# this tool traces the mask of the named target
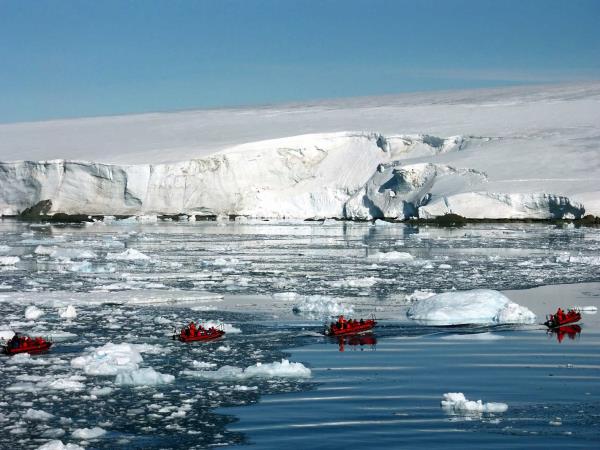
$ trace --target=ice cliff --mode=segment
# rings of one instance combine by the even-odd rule
[[[163,156],[159,156],[139,123],[168,128],[165,134],[176,144],[179,129],[186,136],[213,113],[196,112],[109,119],[83,119],[33,124],[0,125],[0,159],[22,147],[39,156],[41,150],[30,151],[47,145],[49,155],[76,154],[82,159],[0,162],[0,215],[17,215],[30,208],[40,214],[135,215],[183,214],[216,216],[227,215],[274,218],[406,219],[412,217],[431,218],[451,213],[470,218],[578,218],[586,214],[600,215],[598,124],[600,120],[600,86],[594,84],[556,88],[528,88],[537,92],[517,90],[476,91],[453,95],[364,100],[364,104],[320,106],[247,112],[245,119],[256,126],[252,134],[241,120],[241,111],[222,112],[218,119],[240,129],[239,134],[215,145],[213,135],[206,138],[208,152],[198,142],[173,148],[161,141]],[[119,132],[122,142],[134,150],[124,149],[120,157],[110,153],[113,163],[105,161],[105,150],[99,142],[113,138],[98,133],[108,131],[107,123]],[[68,153],[55,146],[56,139],[70,149],[63,137],[70,125],[75,140],[81,136],[94,140],[77,144],[91,150]],[[241,142],[247,135],[272,136],[275,125],[282,129],[310,130],[309,134]],[[328,131],[357,123],[355,118],[364,115],[366,124],[379,123],[383,132]],[[411,135],[388,132],[392,127],[398,130],[419,130]],[[138,133],[141,144],[133,141],[127,127]],[[146,153],[139,147],[148,146]]]

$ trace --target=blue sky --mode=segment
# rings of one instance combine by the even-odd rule
[[[600,79],[600,1],[594,0],[420,0],[220,0],[210,1],[100,0],[0,0],[0,122],[8,122],[197,108],[285,102],[338,97],[387,94],[413,91]]]

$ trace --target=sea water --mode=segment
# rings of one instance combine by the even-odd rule
[[[293,222],[117,222],[75,226],[33,224],[4,220],[0,225],[0,328],[51,337],[55,342],[49,353],[30,357],[0,357],[0,421],[5,431],[0,438],[1,448],[33,448],[55,439],[92,448],[190,448],[255,443],[260,448],[280,448],[283,436],[298,447],[342,447],[358,442],[400,447],[544,447],[560,446],[593,447],[599,436],[598,381],[600,376],[599,325],[595,315],[585,315],[580,332],[558,336],[537,325],[486,327],[424,327],[406,319],[406,307],[423,293],[482,288],[502,290],[509,298],[532,309],[540,320],[559,305],[599,306],[600,230],[537,224],[482,224],[450,229],[396,224]],[[76,358],[92,354],[107,343],[141,345],[138,366],[175,379],[158,385],[149,379],[132,386],[118,383],[115,375],[93,375],[71,363]],[[319,335],[329,314],[342,311],[361,317],[374,313],[380,324],[373,334],[339,340]],[[259,376],[215,379],[192,375],[229,366],[239,370],[284,360],[310,368],[310,376],[281,376],[266,369]],[[232,332],[218,342],[184,345],[171,339],[173,331],[192,320],[224,323]],[[443,393],[463,392],[469,400],[507,403],[508,411],[496,414],[465,414],[440,408]],[[43,314],[35,319],[25,318],[25,307],[34,304]],[[60,317],[69,305],[76,309],[76,317]]]

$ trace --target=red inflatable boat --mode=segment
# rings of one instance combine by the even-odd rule
[[[560,307],[555,315],[554,314],[547,316],[547,321],[543,324],[550,328],[554,328],[561,327],[566,325],[573,324],[581,320],[581,315],[578,311],[571,309],[565,314]]]
[[[191,335],[187,335],[183,333],[176,336],[176,338],[182,342],[187,342],[208,341],[217,339],[225,335],[225,331],[216,329],[212,329],[214,331],[208,330],[203,334],[201,332],[193,336]]]
[[[40,337],[30,338],[29,336],[15,335],[3,347],[3,352],[8,355],[14,355],[20,353],[27,353],[32,354],[41,353],[49,350],[52,345],[52,341],[51,343]]]
[[[347,320],[342,316],[340,316],[337,322],[333,323],[326,327],[325,334],[329,336],[338,336],[356,334],[364,332],[373,329],[377,323],[374,318],[365,320],[361,319],[360,321],[349,319],[351,320]]]
[[[172,338],[184,342],[195,342],[210,341],[221,337],[226,334],[221,325],[219,328],[212,327],[206,328],[201,325],[196,326],[195,322],[190,322],[190,324],[182,329],[181,329],[180,333],[175,333]]]

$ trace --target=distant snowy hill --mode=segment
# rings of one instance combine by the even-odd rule
[[[45,199],[48,213],[119,214],[164,214],[245,215],[253,217],[318,218],[333,217],[354,219],[432,217],[451,212],[473,218],[573,218],[588,214],[600,215],[600,83],[419,94],[257,108],[197,111],[0,125],[0,161],[0,199],[0,214],[13,216]]]

